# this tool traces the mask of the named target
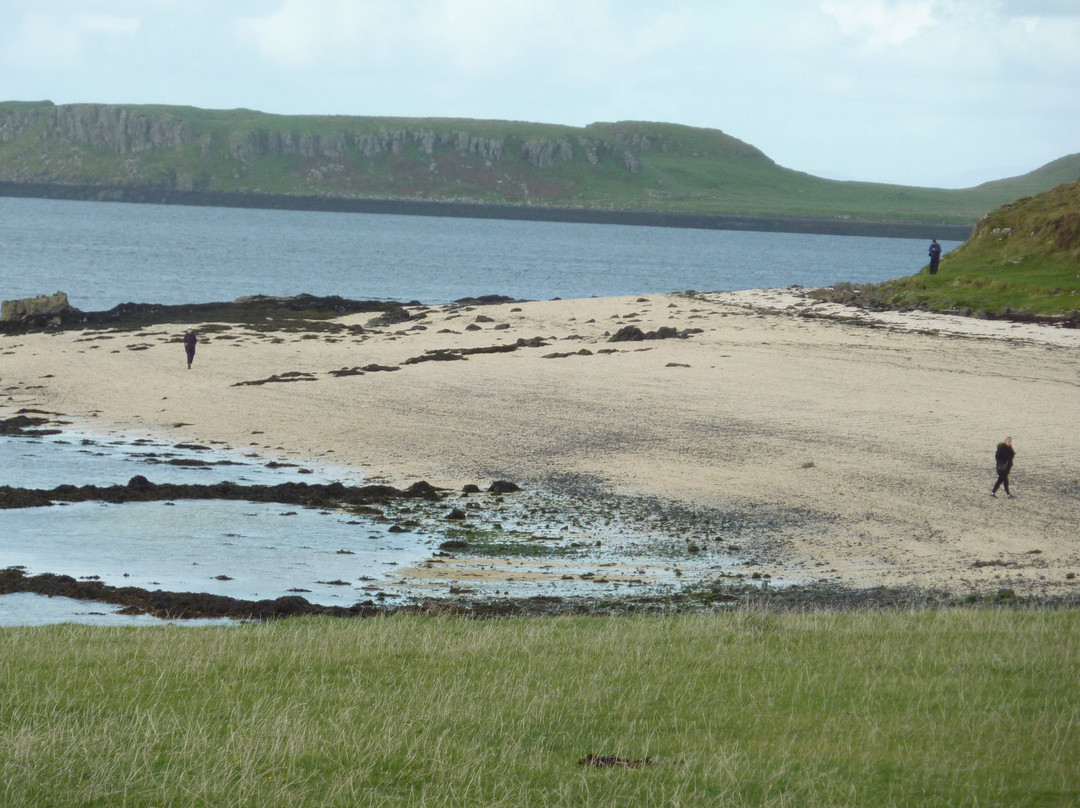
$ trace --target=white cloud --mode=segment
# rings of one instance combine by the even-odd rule
[[[566,73],[611,73],[675,47],[688,32],[682,15],[646,4],[643,11],[607,0],[550,0],[541,3],[524,0],[402,0],[393,4],[368,0],[281,0],[272,10],[238,20],[235,27],[242,43],[253,48],[274,67],[286,70],[308,70],[330,62],[353,64],[393,63],[400,72],[444,80],[448,70],[468,77],[545,70],[551,75]]]
[[[5,50],[6,61],[17,68],[28,69],[45,69],[56,71],[78,66],[102,38],[132,37],[140,30],[140,20],[135,17],[78,13],[64,14],[32,13],[25,16]]]
[[[140,29],[140,21],[136,18],[107,16],[83,14],[75,14],[70,19],[70,24],[73,29],[86,35],[125,36],[134,34]]]
[[[686,37],[696,35],[688,3],[667,4],[659,8],[650,3],[577,0],[404,0],[394,3],[335,0],[281,0],[259,15],[242,18],[234,29],[244,49],[253,51],[268,73],[281,78],[310,76],[312,86],[351,81],[350,103],[365,114],[380,114],[370,104],[381,103],[383,114],[479,117],[525,117],[546,122],[583,124],[602,117],[614,98],[623,98],[627,105],[650,94],[649,84],[683,70]],[[388,109],[384,102],[393,86],[399,99]]]
[[[844,34],[859,38],[869,50],[902,45],[917,37],[927,29],[938,25],[940,21],[934,11],[935,3],[921,0],[911,0],[904,2],[891,2],[887,0],[826,0],[820,4],[821,10],[836,20]]]
[[[399,26],[407,20],[401,18],[401,6],[369,0],[284,0],[275,10],[258,16],[239,18],[234,25],[242,42],[253,45],[260,54],[274,65],[287,70],[302,70],[332,61],[361,59],[393,47],[405,29]]]
[[[1000,0],[997,4],[1004,16],[1031,17],[1059,16],[1075,18],[1079,10],[1076,0]]]

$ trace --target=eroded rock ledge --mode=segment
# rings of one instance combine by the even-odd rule
[[[356,313],[379,313],[397,322],[411,319],[405,306],[419,306],[418,300],[404,304],[392,301],[356,300],[333,296],[316,296],[305,294],[288,297],[277,297],[258,295],[241,297],[234,301],[170,305],[151,303],[123,303],[107,311],[85,312],[69,305],[66,294],[58,291],[55,295],[3,302],[3,316],[0,320],[0,333],[16,334],[34,331],[94,328],[139,328],[163,323],[248,322],[265,326],[269,318],[279,328],[297,320],[325,320]]]
[[[419,481],[404,490],[387,485],[347,486],[341,483],[317,484],[290,482],[273,485],[244,485],[228,481],[211,484],[156,484],[141,475],[136,475],[125,485],[100,486],[92,485],[61,485],[51,489],[35,489],[0,486],[0,509],[7,509],[49,506],[57,502],[75,502],[94,501],[114,503],[173,500],[216,499],[286,504],[317,508],[353,507],[374,505],[405,498],[440,499],[445,493],[424,481]]]

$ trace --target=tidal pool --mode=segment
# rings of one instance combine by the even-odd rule
[[[314,603],[348,605],[376,596],[388,570],[400,564],[414,564],[431,553],[426,537],[409,533],[390,533],[386,524],[341,513],[270,504],[213,500],[190,500],[171,502],[57,504],[46,508],[0,510],[0,567],[22,566],[28,575],[49,572],[121,586],[218,594],[243,599],[269,599],[297,593]],[[362,471],[330,464],[295,464],[251,452],[139,436],[105,437],[81,429],[37,437],[0,436],[0,485],[48,489],[64,484],[105,486],[126,483],[137,474],[159,483],[215,483],[226,480],[245,485],[271,485],[286,482],[363,484]],[[0,596],[0,625],[18,625],[44,622],[137,623],[159,621],[112,615],[116,607],[20,593]]]
[[[0,436],[0,484],[28,488],[52,488],[61,484],[92,485],[125,484],[132,476],[143,475],[158,483],[214,483],[225,480],[246,484],[273,484],[291,481],[314,483],[340,482],[351,485],[363,484],[363,473],[357,469],[329,464],[302,465],[248,451],[219,446],[165,441],[159,437],[129,436],[114,438],[104,437],[85,430],[66,430],[62,433],[37,437]]]
[[[203,592],[248,600],[272,599],[298,593],[311,602],[330,605],[349,605],[373,597],[394,566],[418,563],[432,552],[427,538],[411,533],[390,533],[388,527],[344,514],[272,504],[214,500],[181,500],[116,504],[87,502],[47,507],[0,511],[0,555],[4,566],[22,566],[30,574],[50,572],[109,584],[179,592]]]
[[[751,517],[668,512],[657,502],[527,491],[501,496],[485,493],[445,492],[441,500],[399,499],[363,513],[219,499],[110,503],[98,502],[58,503],[48,507],[0,510],[0,568],[22,567],[28,576],[48,572],[120,587],[213,594],[254,601],[296,595],[320,605],[348,606],[369,601],[388,608],[436,599],[461,603],[543,596],[559,599],[610,600],[668,594],[694,584],[726,577],[736,580],[770,577],[754,571],[759,563],[734,543],[775,529]],[[226,447],[171,443],[155,436],[107,438],[74,429],[55,436],[0,438],[0,485],[48,489],[64,484],[124,485],[136,474],[161,483],[275,485],[286,482],[365,484],[363,471],[329,464],[301,466]],[[0,624],[17,625],[45,622],[117,622],[113,607],[95,603],[74,606],[14,595],[0,596]]]

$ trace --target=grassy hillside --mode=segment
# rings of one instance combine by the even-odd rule
[[[1080,310],[1080,182],[1074,182],[1031,197],[1026,197],[996,209],[982,219],[969,240],[943,258],[939,274],[931,276],[926,268],[916,275],[860,290],[862,299],[874,300],[893,306],[926,306],[939,310],[961,310],[1062,315]]]
[[[1080,154],[1065,158],[1031,174],[960,191],[826,180],[778,166],[761,151],[718,130],[645,122],[596,123],[582,128],[508,121],[271,115],[248,110],[219,111],[167,106],[117,106],[0,102],[0,182],[35,183],[384,199],[429,200],[643,211],[758,214],[880,220],[974,223],[990,209],[1026,193],[1044,190],[1066,179],[1080,179]]]

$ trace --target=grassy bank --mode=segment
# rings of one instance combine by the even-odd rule
[[[338,622],[316,619],[223,628],[106,629],[69,626],[0,629],[0,801],[5,805],[483,806],[584,805],[1014,806],[1075,804],[1080,798],[1080,696],[1080,615],[1074,612],[979,611],[777,616],[754,612],[682,618],[621,619],[591,618],[483,622],[417,617]],[[593,768],[577,763],[588,753],[650,763],[636,767]]]
[[[873,285],[840,284],[836,290],[822,292],[820,296],[845,302],[876,302],[895,307],[925,307],[939,311],[960,310],[970,314],[982,311],[994,314],[1068,315],[1080,309],[1080,182],[1073,182],[1032,197],[1023,198],[992,211],[981,220],[970,238],[943,258],[939,273],[930,276],[927,268],[912,276]]]

